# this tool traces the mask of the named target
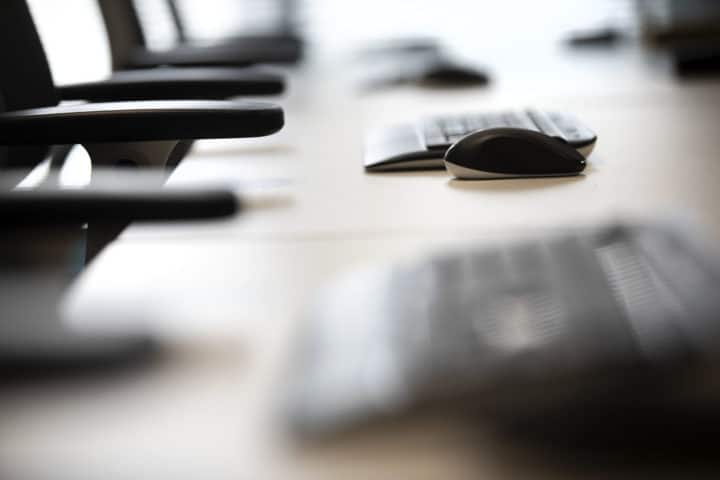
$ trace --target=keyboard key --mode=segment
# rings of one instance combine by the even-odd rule
[[[492,113],[485,116],[485,127],[483,127],[487,129],[494,128],[502,128],[507,126],[506,122],[505,122],[503,114],[499,113]]]
[[[446,137],[438,125],[431,122],[425,124],[423,131],[423,134],[426,146],[429,149],[445,149],[449,147]]]
[[[448,136],[447,139],[450,144],[454,144],[455,143],[469,134],[470,133],[463,133],[465,134],[460,134]]]
[[[467,127],[469,132],[477,131],[485,127],[485,121],[483,117],[479,115],[473,115],[464,117],[464,121]]]
[[[548,115],[543,112],[536,110],[532,109],[527,111],[528,115],[537,126],[541,132],[552,137],[560,138],[564,138],[563,134],[555,124],[549,117]]]
[[[569,141],[579,141],[586,138],[593,138],[595,134],[584,127],[574,118],[572,116],[555,113],[549,113],[548,117],[555,123],[562,133],[565,139]]]
[[[459,117],[451,122],[446,122],[443,126],[443,131],[446,136],[462,135],[467,133],[468,131],[467,127],[463,123]]]
[[[540,131],[537,127],[527,115],[526,113],[522,112],[510,112],[505,115],[505,120],[508,127],[525,129],[535,131]]]

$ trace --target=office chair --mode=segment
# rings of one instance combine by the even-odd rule
[[[295,41],[300,41],[296,28],[298,15],[297,0],[263,0],[263,4],[269,1],[274,1],[277,7],[281,12],[280,18],[275,18],[271,25],[264,24],[257,26],[253,26],[253,32],[263,32],[259,34],[248,35],[244,33],[240,33],[229,37],[230,38],[241,39],[250,36],[254,36],[271,39],[274,38],[291,38]],[[192,40],[187,28],[184,16],[178,0],[165,0],[164,4],[167,8],[174,27],[175,33],[179,42],[188,42]],[[252,1],[244,0],[234,0],[240,4],[243,10],[253,10]],[[133,0],[136,4],[143,5],[143,0]]]
[[[278,49],[283,49],[288,52],[288,63],[298,62],[302,56],[303,43],[297,31],[297,0],[273,0],[277,3],[276,7],[281,10],[281,17],[273,20],[273,24],[254,27],[253,33],[238,33],[222,39],[217,43],[234,45],[242,49],[246,45],[256,42],[261,43],[265,42],[276,45]],[[164,0],[170,16],[178,42],[182,44],[187,44],[193,41],[189,34],[178,0]],[[251,11],[252,7],[247,0],[235,0],[244,5]],[[143,0],[132,0],[136,3]]]
[[[160,189],[169,157],[179,139],[251,137],[271,134],[283,126],[283,114],[280,108],[267,103],[214,101],[145,101],[59,106],[60,96],[55,88],[44,51],[25,0],[3,0],[0,4],[0,223],[3,233],[0,238],[0,371],[8,367],[73,365],[121,360],[146,350],[147,338],[143,336],[82,336],[67,329],[57,316],[57,305],[74,275],[100,252],[130,221],[143,220],[159,221],[212,218],[230,215],[238,209],[234,194],[224,190],[186,191]],[[83,144],[93,160],[93,186],[87,190],[59,191],[55,189],[24,190],[13,188],[17,179],[44,160],[52,144]],[[119,186],[98,186],[98,166],[118,166],[156,167],[162,171],[141,186],[130,180]],[[11,167],[22,167],[22,174],[16,175]],[[113,181],[120,175],[117,169],[112,174]]]
[[[152,181],[140,186],[146,175],[135,172],[120,186],[115,179],[119,173],[115,172],[93,172],[94,176],[114,178],[111,186],[96,186],[86,189],[68,191],[43,188],[36,190],[11,189],[12,184],[0,178],[0,225],[3,233],[0,237],[0,377],[5,381],[17,377],[24,380],[34,374],[78,373],[83,370],[125,366],[145,359],[156,351],[156,346],[147,333],[132,331],[119,332],[91,331],[74,327],[66,322],[61,313],[61,307],[77,277],[90,257],[83,259],[83,248],[92,243],[91,232],[115,227],[134,221],[171,221],[200,220],[224,217],[236,213],[239,203],[232,192],[219,189],[157,189]],[[89,245],[88,250],[102,247]],[[87,231],[81,227],[89,224]]]
[[[56,91],[60,100],[79,100],[93,102],[131,101],[138,100],[201,100],[224,99],[245,96],[277,95],[285,91],[285,80],[282,74],[268,67],[255,66],[242,68],[167,68],[132,70],[116,72],[104,80],[56,86]],[[193,141],[182,141],[173,151],[172,164],[178,163],[192,149]],[[72,145],[54,148],[53,159],[53,166],[61,166],[69,155]]]
[[[178,68],[166,67],[158,69],[127,70],[113,73],[109,78],[98,81],[86,82],[67,85],[58,85],[56,89],[61,100],[80,100],[96,102],[135,100],[161,100],[226,99],[231,97],[277,95],[283,93],[285,89],[284,75],[275,69],[265,66],[254,67],[208,68],[197,67],[193,68]]]
[[[0,135],[0,144],[9,147],[28,146],[39,147],[43,153],[49,144],[84,144],[94,163],[99,165],[130,164],[162,167],[167,164],[168,156],[180,139],[229,138],[264,136],[278,131],[283,126],[283,111],[275,105],[257,102],[233,102],[210,100],[112,102],[87,104],[59,105],[60,96],[54,84],[44,51],[25,0],[5,0],[0,5],[0,46],[0,83]],[[26,164],[33,159],[21,158],[6,151],[0,153],[0,165]],[[24,45],[21,50],[15,45]]]
[[[262,63],[293,63],[301,58],[301,44],[294,39],[270,38],[263,36],[249,36],[228,42],[209,45],[194,45],[190,43],[182,43],[170,49],[154,51],[148,48],[139,17],[132,0],[97,0],[105,23],[109,41],[113,67],[116,71],[151,68],[162,66],[198,67],[219,66],[245,66]]]
[[[0,5],[0,168],[17,167],[30,169],[46,158],[50,145],[82,144],[88,152],[94,167],[135,166],[162,169],[172,166],[172,154],[182,139],[258,137],[274,133],[283,127],[283,111],[275,105],[256,102],[198,101],[146,101],[59,105],[59,99],[43,48],[25,0],[4,0]],[[111,229],[104,229],[97,244],[106,243],[124,228],[127,223],[118,223]],[[23,50],[17,49],[14,45],[23,45]]]
[[[140,100],[218,100],[243,96],[257,96],[278,95],[284,92],[285,88],[284,76],[266,67],[224,68],[217,67],[207,68],[197,67],[177,68],[167,67],[152,69],[117,71],[105,80],[62,85],[56,87],[60,100],[81,100],[93,102]]]

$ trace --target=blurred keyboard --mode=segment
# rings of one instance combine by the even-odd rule
[[[641,405],[647,413],[658,407],[661,411],[679,413],[706,407],[719,414],[720,391],[703,382],[718,373],[720,349],[720,301],[715,293],[720,289],[720,265],[717,257],[703,250],[684,232],[663,227],[615,225],[588,231],[547,236],[531,241],[451,252],[408,264],[353,273],[327,289],[309,313],[310,324],[295,364],[291,413],[293,422],[302,433],[326,433],[399,414],[419,406],[447,404],[483,411],[494,421],[549,417],[560,412],[560,419],[548,424],[559,427],[568,411],[580,409],[584,428],[592,429],[592,413],[610,406],[621,413]],[[700,384],[686,383],[690,377]]]

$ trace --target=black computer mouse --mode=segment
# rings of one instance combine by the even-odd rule
[[[479,131],[466,136],[453,145],[445,154],[445,165],[449,172],[459,179],[479,179],[554,176],[568,176],[577,175],[585,169],[586,161],[582,154],[563,140],[530,130],[510,128],[497,128]]]
[[[484,86],[488,84],[490,80],[489,75],[483,71],[473,67],[442,59],[430,62],[422,69],[418,76],[417,80],[420,84],[431,87],[453,87]]]

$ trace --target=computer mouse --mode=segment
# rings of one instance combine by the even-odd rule
[[[582,154],[564,140],[531,130],[511,128],[497,128],[475,132],[461,139],[447,150],[444,161],[447,170],[458,179],[478,179],[555,176],[568,176],[577,175],[585,169],[586,161]]]
[[[431,62],[422,69],[418,76],[417,80],[420,84],[433,87],[454,87],[477,86],[483,86],[488,84],[490,80],[489,75],[483,71],[473,67],[445,60]]]

